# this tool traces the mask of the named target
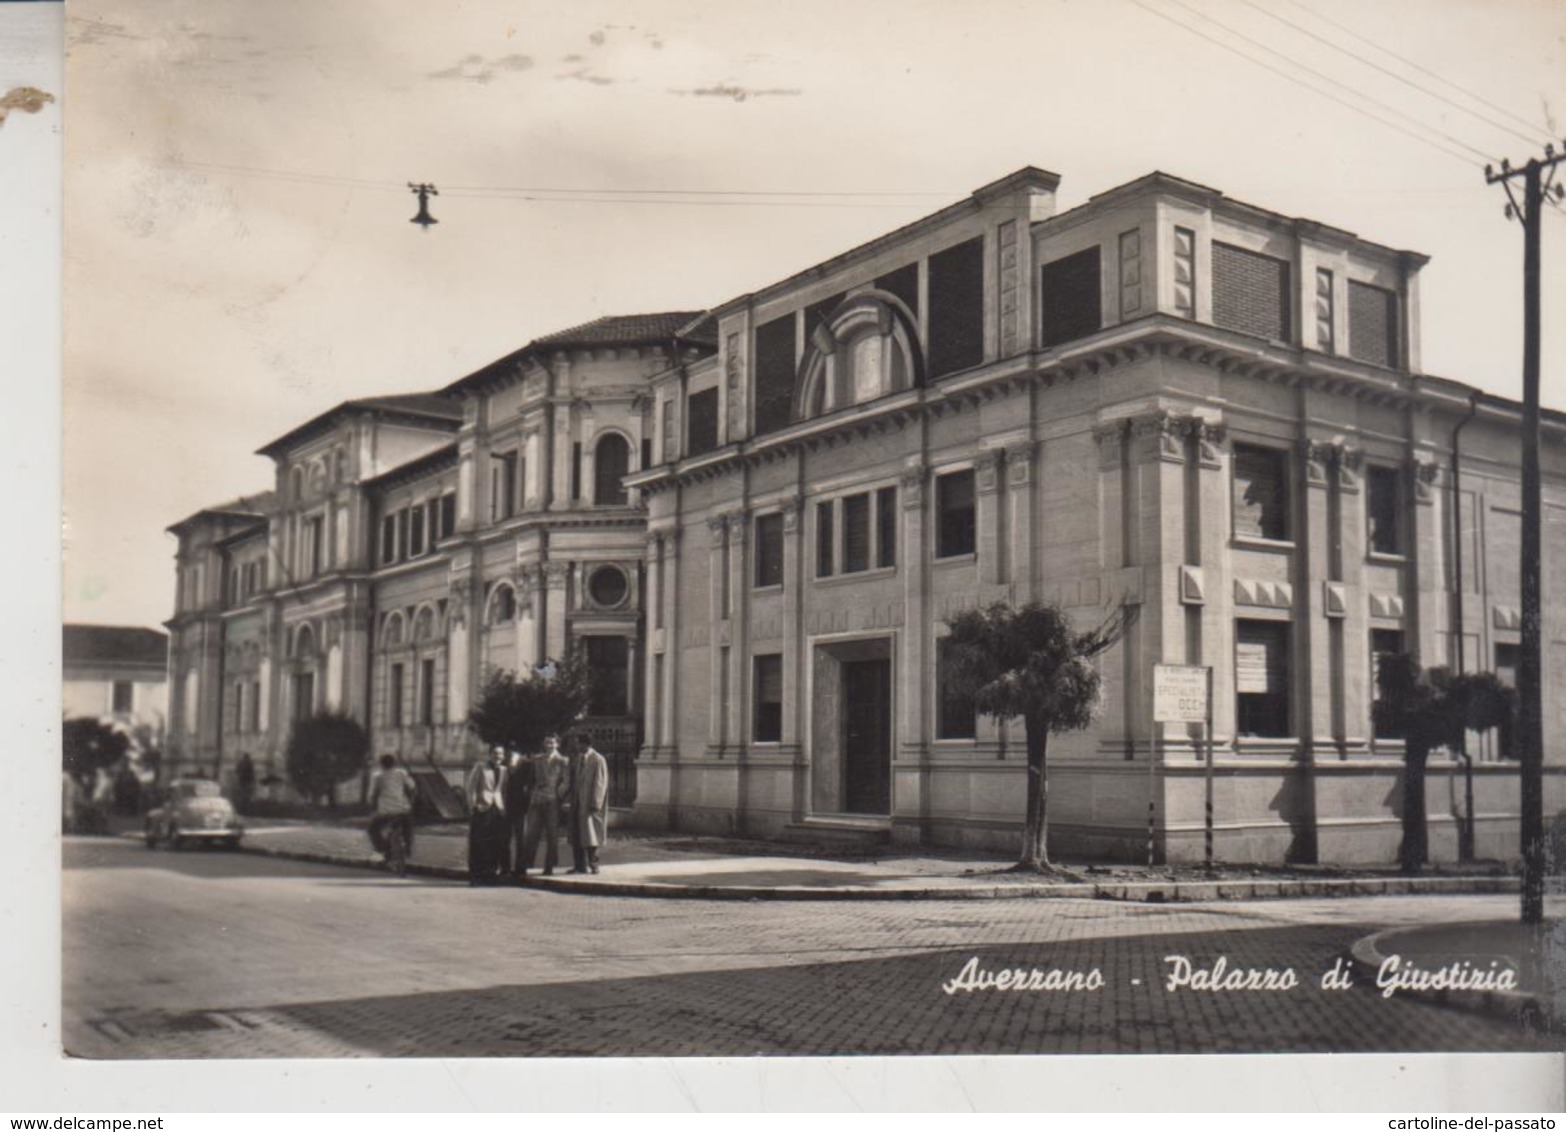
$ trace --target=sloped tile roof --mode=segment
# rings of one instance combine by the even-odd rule
[[[168,638],[164,632],[146,628],[74,624],[65,624],[63,628],[63,660],[66,665],[113,664],[128,664],[165,666],[167,662]]]
[[[566,345],[605,346],[668,342],[685,326],[705,312],[699,311],[678,311],[646,314],[606,316],[535,339],[533,346],[561,346]]]

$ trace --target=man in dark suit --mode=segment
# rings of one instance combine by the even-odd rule
[[[508,827],[505,856],[509,856],[510,873],[514,880],[525,876],[529,862],[526,856],[525,839],[526,823],[531,804],[535,778],[534,762],[519,752],[512,752],[505,782],[504,803]]]

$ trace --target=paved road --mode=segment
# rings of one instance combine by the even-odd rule
[[[1511,917],[1516,897],[1407,897],[1163,906],[1086,901],[758,903],[634,900],[464,886],[218,852],[152,853],[130,841],[67,839],[64,860],[64,1035],[67,1052],[88,1057],[667,1055],[1267,1051],[1546,1050],[1561,1044],[1488,1018],[1362,991],[1322,992],[1317,979],[1355,938],[1391,925]],[[1293,990],[1217,993],[1164,989],[1171,954],[1184,954],[1199,968],[1225,956],[1230,967],[1294,969],[1301,983]],[[1101,972],[1106,985],[1094,991],[942,991],[973,958],[982,967]]]

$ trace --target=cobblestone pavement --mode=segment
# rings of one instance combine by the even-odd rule
[[[1322,992],[1317,979],[1357,937],[1399,924],[1510,919],[1516,897],[1398,897],[1212,905],[1149,906],[1089,901],[758,903],[592,899],[516,889],[480,889],[220,852],[150,853],[130,841],[67,840],[64,865],[64,1039],[67,1053],[94,1058],[352,1056],[668,1055],[1274,1051],[1553,1050],[1561,1043],[1488,1018],[1364,991]],[[1218,993],[1165,989],[1166,957],[1177,953],[1201,967],[1225,956],[1230,967],[1293,967],[1301,984],[1292,990]],[[943,992],[972,958],[984,967],[1101,971],[1105,986],[1096,991]]]

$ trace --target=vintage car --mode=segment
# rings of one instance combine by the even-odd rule
[[[194,778],[174,780],[164,794],[161,804],[147,813],[145,821],[145,838],[148,848],[156,848],[161,842],[177,849],[187,842],[214,843],[227,848],[237,848],[243,835],[243,826],[229,800],[223,796],[220,785],[216,781]]]

